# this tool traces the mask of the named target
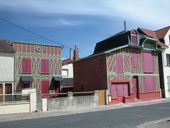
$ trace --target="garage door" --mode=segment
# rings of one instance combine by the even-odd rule
[[[128,83],[121,83],[115,84],[115,83],[111,85],[111,94],[112,98],[119,97],[124,97],[129,96],[129,88]]]

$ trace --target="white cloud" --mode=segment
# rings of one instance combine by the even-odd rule
[[[48,18],[50,19],[46,18],[48,19],[35,19],[24,22],[22,20],[16,21],[18,23],[24,25],[30,26],[43,27],[41,26],[46,27],[52,27],[67,26],[73,26],[83,24],[79,21],[69,20],[62,18]]]
[[[22,13],[28,12],[27,13],[41,14],[45,13],[46,14],[58,14],[89,15],[97,15],[115,17],[119,17],[141,23],[145,23],[151,25],[156,25],[160,27],[161,26],[169,25],[170,18],[169,16],[170,8],[170,4],[169,0],[139,0],[141,1],[133,0],[81,0],[28,0],[1,0],[0,3],[0,8],[2,9],[6,9]],[[74,23],[68,21],[60,18],[59,22],[64,25],[73,25]]]

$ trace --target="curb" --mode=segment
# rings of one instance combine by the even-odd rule
[[[57,116],[71,115],[87,113],[92,112],[97,112],[111,110],[115,110],[119,109],[135,107],[142,106],[151,105],[155,104],[166,103],[170,102],[170,99],[158,99],[160,100],[144,101],[137,102],[122,104],[124,103],[114,105],[102,106],[87,107],[79,108],[75,108],[59,110],[51,111],[42,112],[28,113],[12,114],[11,114],[0,116],[0,122],[13,121],[29,119],[40,118],[50,117]]]

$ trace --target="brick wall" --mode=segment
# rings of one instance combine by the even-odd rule
[[[88,58],[87,58],[74,62],[73,67],[74,65],[74,85],[75,91],[86,91],[101,90],[106,89],[107,83],[106,65],[106,59],[105,55],[99,55],[94,57]]]

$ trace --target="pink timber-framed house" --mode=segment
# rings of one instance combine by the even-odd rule
[[[81,59],[75,62],[74,63],[74,85],[75,91],[87,91],[102,90],[106,90],[106,103],[109,104],[124,102],[132,102],[136,100],[147,100],[156,99],[160,98],[160,89],[159,74],[158,57],[158,53],[161,52],[161,47],[157,43],[156,39],[138,33],[138,31],[134,30],[130,30],[128,31],[123,31],[119,33],[96,44],[93,54],[87,57]]]
[[[15,79],[16,91],[18,91],[27,88],[35,88],[38,93],[42,94],[55,93],[59,93],[62,79],[61,72],[62,65],[61,54],[62,46],[44,44],[40,44],[23,42],[13,42],[12,45],[15,50],[16,50],[15,57]]]

